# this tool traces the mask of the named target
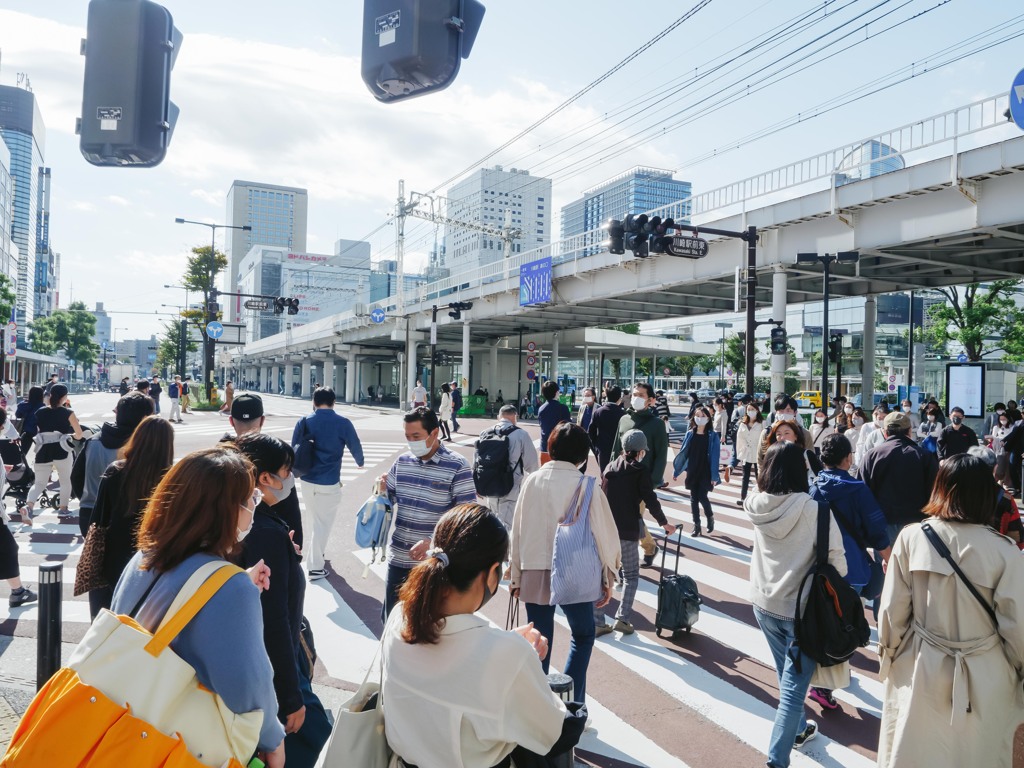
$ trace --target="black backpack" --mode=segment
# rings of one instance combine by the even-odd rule
[[[522,456],[514,467],[510,461],[509,435],[519,427],[511,425],[507,428],[493,428],[482,433],[477,443],[473,469],[473,476],[477,494],[486,497],[503,497],[509,494],[514,487],[516,470],[522,468]]]
[[[860,597],[857,593],[828,561],[829,528],[832,512],[827,504],[818,502],[816,562],[801,582],[797,600],[797,619],[795,623],[796,647],[823,667],[837,665],[849,659],[859,648],[867,645],[870,635],[870,629]],[[800,596],[809,580],[810,588],[806,605],[800,613]],[[794,662],[799,666],[799,656],[794,655]]]

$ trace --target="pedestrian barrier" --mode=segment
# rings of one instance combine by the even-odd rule
[[[571,677],[565,674],[557,672],[550,672],[547,676],[550,689],[564,702],[568,704],[573,700],[573,681]],[[574,768],[575,762],[575,753],[573,748],[565,753],[549,759],[552,768]]]
[[[44,564],[39,566],[39,612],[37,636],[37,667],[36,680],[37,690],[41,689],[46,683],[59,669],[61,664],[63,562]]]

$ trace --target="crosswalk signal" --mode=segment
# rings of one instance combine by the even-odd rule
[[[638,216],[631,214],[626,217],[624,224],[625,236],[625,247],[629,249],[636,258],[647,258],[649,254],[649,234],[646,229],[648,222],[648,217],[645,213]]]
[[[779,327],[771,328],[770,339],[771,354],[776,355],[783,355],[787,354],[787,334],[784,328]]]
[[[615,219],[610,219],[603,227],[607,234],[607,238],[602,245],[605,248],[612,254],[617,255],[621,255],[625,253],[624,237],[625,233],[622,221]]]
[[[168,10],[150,0],[91,0],[88,7],[87,38],[82,42],[81,53],[85,56],[82,113],[77,123],[81,152],[89,163],[99,166],[154,167],[164,160],[179,110],[170,100],[170,76],[182,39]]]
[[[364,0],[363,37],[361,68],[362,79],[377,100],[388,103],[414,97],[445,88],[453,82],[459,70],[462,59],[468,58],[483,19],[485,8],[478,0]]]
[[[299,306],[300,306],[298,298],[291,298],[287,300],[287,315],[297,315],[299,311]]]

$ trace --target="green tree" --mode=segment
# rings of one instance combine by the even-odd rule
[[[696,367],[702,371],[706,375],[710,375],[710,372],[716,370],[720,364],[720,357],[717,355],[704,355],[697,358],[696,363]]]
[[[1003,352],[1006,359],[1013,361],[1024,359],[1024,309],[1018,306],[1014,298],[1023,280],[1018,279],[996,280],[985,285],[975,283],[965,286],[936,289],[947,298],[947,303],[934,305],[929,308],[929,317],[933,322],[932,330],[938,342],[954,341],[961,345],[970,361],[975,362],[996,352]]]
[[[673,359],[675,369],[678,373],[678,375],[685,376],[686,382],[686,388],[689,389],[691,385],[691,380],[694,372],[697,366],[697,357],[690,355],[686,356],[680,356]]]
[[[7,319],[12,317],[16,301],[16,295],[12,290],[11,282],[7,275],[0,273],[0,317],[5,323]]]
[[[215,251],[212,246],[197,246],[192,249],[192,255],[188,257],[181,284],[186,290],[202,295],[203,309],[197,310],[187,310],[181,314],[198,328],[204,340],[204,345],[208,340],[206,328],[208,318],[205,309],[211,302],[218,275],[226,269],[228,264],[227,257],[223,253]],[[209,380],[205,388],[208,392],[211,387]],[[222,316],[218,312],[217,320]]]
[[[743,374],[745,370],[746,351],[745,348],[745,332],[740,332],[727,336],[725,342],[725,365],[739,374]]]
[[[80,365],[84,371],[90,370],[98,360],[99,347],[93,340],[95,333],[96,319],[83,302],[74,302],[66,309],[58,309],[48,316],[39,318],[31,324],[33,350],[42,354],[50,354],[62,350],[73,364],[73,378],[77,378],[77,370]]]
[[[168,322],[163,325],[164,331],[158,339],[156,366],[159,370],[175,371],[178,364],[181,329],[179,322]],[[193,341],[186,339],[186,353],[198,351],[198,345]],[[178,371],[183,375],[184,371]]]
[[[633,335],[638,335],[640,331],[639,323],[627,323],[623,324],[619,324],[606,327],[614,330]]]

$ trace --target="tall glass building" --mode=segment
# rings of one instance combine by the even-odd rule
[[[224,251],[228,259],[227,281],[224,290],[238,293],[239,269],[241,262],[255,245],[274,246],[298,253],[306,252],[308,198],[307,190],[240,180],[234,180],[228,192],[226,224],[234,226],[250,226],[252,230],[226,229]],[[229,320],[236,321],[241,313],[241,300],[232,296],[227,303]]]
[[[0,140],[0,272],[7,276],[11,282],[12,286],[16,283],[17,271],[18,247],[12,243],[11,234],[13,211],[13,180],[9,170],[11,164],[10,153],[5,143]]]
[[[15,277],[17,301],[16,307],[19,341],[25,341],[27,326],[35,317],[35,286],[38,227],[38,173],[44,162],[45,150],[45,130],[38,104],[31,91],[11,86],[0,86],[0,134],[10,153],[11,160],[9,169],[13,182],[13,194],[11,238],[18,248],[20,256]]]
[[[641,167],[637,167],[628,172],[608,180],[584,192],[583,197],[561,208],[561,238],[563,239],[598,229],[609,219],[623,219],[630,214],[638,214],[691,197],[691,182],[674,179],[672,171]],[[684,221],[689,221],[689,207]]]

